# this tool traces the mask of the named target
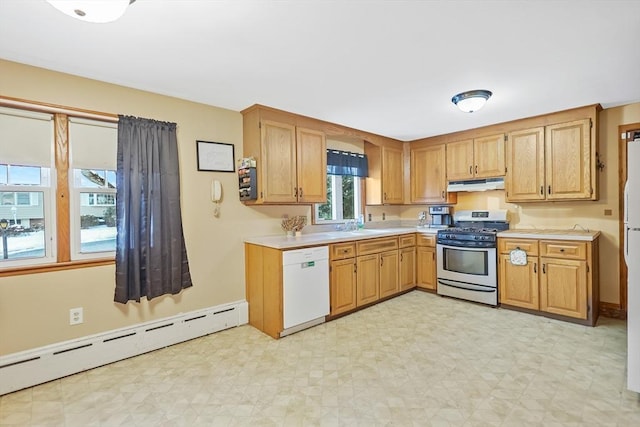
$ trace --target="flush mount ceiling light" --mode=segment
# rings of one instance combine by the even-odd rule
[[[120,18],[125,12],[128,6],[136,0],[47,0],[53,7],[67,15],[83,21],[95,23],[106,23],[114,21]]]
[[[451,100],[461,111],[470,113],[479,110],[486,102],[491,96],[493,92],[486,90],[473,90],[471,91],[463,92],[456,95]]]

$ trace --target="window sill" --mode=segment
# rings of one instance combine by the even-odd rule
[[[66,262],[51,264],[36,265],[4,268],[0,268],[0,277],[14,276],[32,274],[52,272],[57,271],[100,266],[114,264],[115,260],[112,258],[104,258],[100,259],[96,259]]]

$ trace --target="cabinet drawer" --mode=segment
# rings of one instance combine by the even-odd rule
[[[541,256],[545,256],[568,259],[586,259],[586,242],[566,241],[540,241]]]
[[[502,238],[498,240],[499,252],[502,253],[508,253],[516,249],[520,249],[525,251],[529,255],[534,256],[538,256],[538,241],[534,239],[508,239]]]
[[[427,235],[419,233],[417,239],[417,245],[420,246],[435,247],[436,243],[436,235]]]
[[[357,254],[358,256],[378,253],[391,250],[398,249],[398,237],[394,238],[384,238],[363,240],[357,242]]]
[[[408,235],[403,235],[399,236],[399,247],[402,248],[414,246],[416,245],[416,238],[415,234],[410,234]]]
[[[355,243],[351,242],[335,244],[330,245],[330,260],[337,260],[342,259],[351,258],[355,257],[356,253],[356,247]]]

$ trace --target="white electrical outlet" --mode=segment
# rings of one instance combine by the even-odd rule
[[[69,310],[69,324],[71,325],[82,324],[83,322],[83,310],[82,306],[77,308],[73,308]]]

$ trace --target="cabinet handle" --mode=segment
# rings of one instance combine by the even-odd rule
[[[560,252],[565,252],[565,250],[566,249],[562,248],[561,247]]]
[[[354,262],[354,274],[357,273],[357,264],[358,263]]]
[[[380,266],[384,265],[383,264],[384,259],[382,256],[380,259]]]
[[[537,273],[537,263],[534,263],[534,273]]]
[[[441,199],[445,199],[445,192],[443,189],[442,193],[441,197],[443,198]]]
[[[303,190],[300,186],[299,191],[299,195],[301,199],[303,196]]]
[[[294,188],[294,195],[297,199],[298,195],[298,188],[296,188],[298,187]]]
[[[475,172],[477,175],[478,171],[478,167],[476,164],[475,168]]]
[[[543,270],[542,268],[543,274],[546,274],[546,264],[543,264]]]
[[[383,194],[383,199],[386,200],[387,200],[387,194],[385,191]]]
[[[473,173],[472,169],[472,165],[470,165],[469,168],[469,174],[472,174]]]
[[[551,187],[549,184],[548,189],[548,194],[551,194]]]
[[[543,186],[540,186],[540,195],[544,195],[544,193]]]
[[[403,260],[403,254],[400,254],[400,262],[404,261]]]

